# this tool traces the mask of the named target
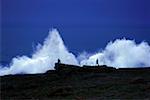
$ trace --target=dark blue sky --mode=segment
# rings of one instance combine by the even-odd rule
[[[32,51],[32,45],[39,43],[37,42],[43,43],[44,39],[48,34],[49,28],[56,27],[60,31],[61,35],[65,41],[65,43],[69,50],[77,54],[82,51],[93,52],[105,47],[108,42],[109,41],[124,37],[131,39],[135,39],[138,43],[139,42],[144,40],[150,43],[150,0],[0,0],[1,6],[1,14],[0,18],[1,28],[0,34],[2,35],[1,46],[1,61],[10,61],[14,57],[18,55],[31,55]]]

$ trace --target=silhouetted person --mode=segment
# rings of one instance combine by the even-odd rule
[[[61,62],[59,58],[58,60],[58,64],[62,63]]]
[[[99,63],[97,58],[96,63],[99,67]]]
[[[55,67],[54,67],[56,71],[59,71],[60,68],[60,64],[61,62],[59,58],[58,60],[55,64]]]

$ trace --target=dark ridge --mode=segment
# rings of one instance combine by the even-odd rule
[[[88,65],[81,66],[83,67],[73,65],[63,64],[56,63],[54,69],[55,67],[56,72],[70,72],[68,71],[77,72],[75,71],[80,72],[108,72],[123,71],[150,71],[150,67],[145,67],[131,68],[121,68],[117,69],[114,67],[109,66],[105,65],[91,66],[86,66]]]
[[[150,99],[150,67],[142,68],[122,68],[116,69],[116,68],[104,65],[100,66],[83,66],[81,67],[79,66],[56,63],[55,66],[55,70],[50,70],[43,74],[26,74],[10,75],[2,76],[0,77],[1,81],[1,96],[0,94],[1,100],[22,100],[26,99],[37,100],[50,99],[55,100],[59,100],[63,99],[64,100],[68,99],[79,100],[87,100],[120,99]]]

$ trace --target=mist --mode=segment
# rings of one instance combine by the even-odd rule
[[[13,58],[9,66],[1,66],[0,69],[0,75],[17,74],[21,74],[19,73],[26,74],[43,73],[47,71],[47,70],[54,69],[54,64],[57,62],[58,58],[62,60],[60,61],[66,64],[69,64],[78,65],[78,61],[77,61],[75,56],[71,53],[69,52],[65,46],[63,41],[57,29],[53,29],[49,31],[49,35],[48,36],[44,41],[43,46],[42,44],[38,44],[38,45],[31,58],[30,58],[27,56],[20,56],[22,57],[16,56],[18,57]]]
[[[84,59],[79,63],[82,65],[96,65],[96,61],[98,58],[99,64],[99,65],[103,65],[112,66],[116,68],[127,68],[144,67],[150,67],[150,47],[147,42],[142,42],[139,44],[135,44],[137,43],[133,40],[128,40],[124,38],[125,39],[117,39],[113,42],[108,43],[105,49],[101,51],[94,54],[86,59]]]
[[[11,63],[7,66],[0,66],[0,76],[12,74],[27,74],[44,73],[48,70],[53,70],[54,66],[58,59],[60,59],[62,63],[66,64],[79,65],[96,65],[96,61],[98,58],[99,64],[100,65],[105,65],[112,66],[116,68],[125,68],[144,67],[149,67],[150,65],[150,47],[148,43],[146,42],[142,42],[138,44],[133,40],[121,39],[117,39],[114,41],[108,43],[106,47],[102,50],[94,54],[90,54],[86,52],[79,54],[81,55],[76,56],[68,50],[65,46],[64,42],[59,33],[57,29],[53,29],[49,31],[49,34],[42,44],[38,44],[35,51],[33,52],[32,57],[29,57],[25,55],[23,56],[18,56],[12,59]]]

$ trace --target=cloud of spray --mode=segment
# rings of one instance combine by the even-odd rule
[[[62,39],[59,34],[59,33],[56,29],[52,29],[49,33],[48,37],[46,38],[42,46],[40,43],[37,47],[37,49],[34,53],[31,58],[27,57],[28,56],[17,57],[13,58],[11,64],[7,67],[1,67],[0,70],[0,75],[15,74],[24,73],[24,74],[28,73],[30,74],[39,73],[43,73],[50,69],[54,69],[54,64],[57,62],[58,58],[61,59],[62,62],[68,64],[73,64],[78,65],[78,61],[77,61],[75,56],[67,50],[67,49],[64,44]]]
[[[100,65],[104,65],[113,66],[117,68],[127,68],[140,67],[150,67],[150,46],[145,42],[139,43],[141,44],[136,44],[134,40],[118,39],[113,42],[108,43],[108,44],[104,50],[95,54],[91,56],[87,59],[83,59],[80,63],[82,65],[96,65],[96,60],[98,59]]]
[[[150,65],[150,46],[145,42],[139,43],[141,44],[136,44],[135,41],[131,40],[122,39],[118,39],[113,42],[108,43],[108,44],[104,50],[95,54],[92,55],[86,52],[82,53],[77,57],[68,51],[64,44],[62,39],[59,34],[59,33],[56,29],[52,29],[49,33],[48,37],[44,41],[43,45],[39,44],[36,49],[31,58],[27,57],[28,56],[17,57],[13,58],[12,61],[9,66],[4,67],[0,65],[0,76],[11,74],[18,74],[22,73],[26,74],[43,73],[47,71],[47,70],[54,69],[54,64],[57,62],[58,58],[61,59],[61,62],[67,64],[79,65],[80,62],[80,65],[96,65],[96,61],[98,58],[99,62],[99,65],[106,65],[116,67],[116,68],[121,67],[149,67]]]

